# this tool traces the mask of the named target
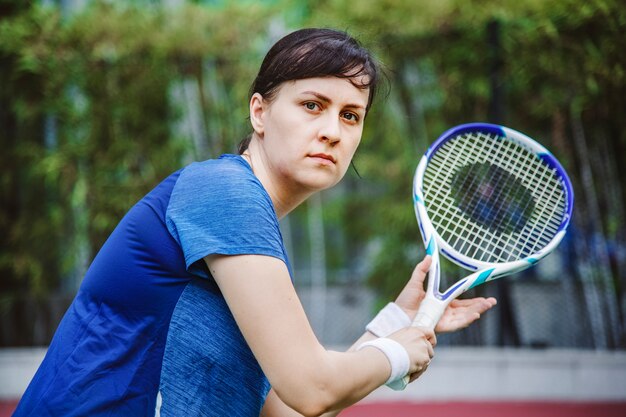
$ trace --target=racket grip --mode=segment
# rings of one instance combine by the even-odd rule
[[[416,316],[412,324],[413,326],[418,327],[422,327],[430,329],[434,329],[438,320],[438,319],[429,314],[425,312],[419,312]]]
[[[400,391],[405,389],[408,384],[410,379],[408,375],[400,379],[398,379],[387,384],[388,387],[396,391]]]
[[[412,323],[412,326],[430,329],[434,329],[442,315],[448,303],[440,301],[432,297],[426,297],[423,301],[417,314]]]
[[[427,297],[423,300],[419,311],[413,321],[412,326],[434,329],[444,311],[447,304],[432,298]],[[404,377],[387,384],[388,387],[394,390],[399,391],[403,390],[408,386],[411,376],[407,375]]]

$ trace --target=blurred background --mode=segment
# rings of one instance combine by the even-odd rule
[[[307,25],[344,29],[362,41],[385,64],[390,86],[368,116],[363,140],[354,160],[355,167],[338,186],[313,198],[281,223],[295,273],[295,283],[318,337],[328,346],[348,346],[380,307],[395,297],[424,253],[412,206],[411,187],[415,166],[430,143],[453,125],[477,121],[500,123],[532,136],[557,155],[575,183],[574,220],[558,251],[527,272],[479,288],[469,295],[497,296],[499,305],[476,325],[455,334],[440,336],[439,346],[546,350],[550,348],[599,352],[622,352],[626,347],[626,181],[626,8],[621,0],[504,0],[500,1],[330,0],[204,0],[140,0],[130,1],[64,0],[0,1],[0,348],[46,347],[94,255],[129,207],[171,172],[191,162],[230,153],[250,130],[247,118],[248,89],[267,49],[287,32]],[[463,272],[450,267],[443,275],[455,281]]]

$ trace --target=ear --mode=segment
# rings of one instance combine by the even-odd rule
[[[262,96],[258,93],[254,93],[250,100],[249,107],[251,124],[254,131],[259,137],[263,137],[264,129],[263,116],[266,109],[266,104]]]

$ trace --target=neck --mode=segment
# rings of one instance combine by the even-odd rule
[[[290,183],[286,179],[281,177],[279,173],[273,171],[263,150],[259,145],[253,136],[248,148],[242,155],[242,156],[250,165],[254,174],[259,180],[271,198],[278,219],[281,219],[292,211],[315,192],[311,190],[305,190]]]

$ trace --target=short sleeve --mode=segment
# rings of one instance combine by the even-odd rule
[[[183,170],[172,192],[166,214],[166,222],[169,232],[180,245],[185,257],[186,268],[190,272],[207,278],[208,272],[202,261],[205,256],[216,254],[229,255],[256,254],[276,257],[288,264],[276,214],[269,196],[248,165],[238,156],[231,155],[216,159],[192,164]]]

